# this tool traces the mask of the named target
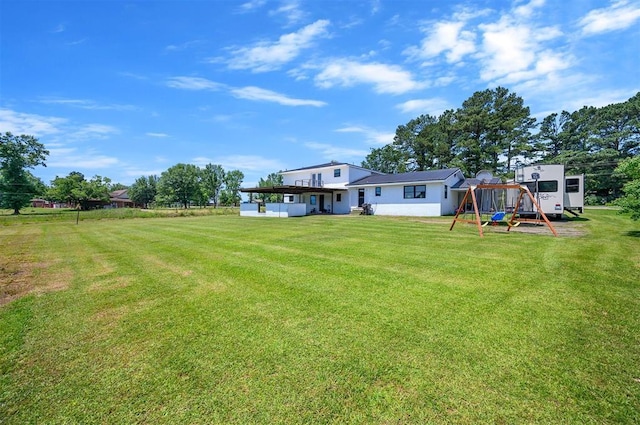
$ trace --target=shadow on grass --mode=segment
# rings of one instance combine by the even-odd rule
[[[585,222],[590,221],[590,219],[582,216],[578,217],[569,217],[562,220],[562,221],[571,222]]]
[[[626,236],[640,238],[640,230],[637,230],[633,231],[629,231],[622,234]]]

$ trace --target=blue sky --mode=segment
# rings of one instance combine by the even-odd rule
[[[385,0],[107,1],[60,1],[0,0],[0,131],[36,135],[50,152],[46,168],[39,167],[33,172],[48,184],[56,176],[65,176],[72,171],[109,177],[114,182],[129,184],[142,175],[158,174],[179,162],[202,166],[210,162],[245,173],[244,186],[250,186],[269,173],[336,160],[359,164],[371,149],[392,142],[396,127],[421,114],[437,115],[447,108],[457,108],[476,91],[501,85],[521,96],[539,120],[553,112],[625,101],[640,90],[640,0],[422,1]]]

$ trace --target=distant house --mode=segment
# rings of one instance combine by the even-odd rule
[[[367,205],[373,214],[390,215],[437,216],[454,213],[459,201],[457,196],[453,196],[451,188],[465,179],[459,168],[396,174],[385,174],[347,163],[332,162],[318,165],[279,172],[283,178],[283,185],[272,187],[242,188],[243,193],[278,193],[284,195],[284,203],[267,203],[262,209],[258,203],[245,203],[241,205],[241,216],[287,217],[321,213],[330,214],[348,214]]]
[[[39,198],[35,198],[31,200],[32,207],[41,208],[54,208],[55,204],[53,202],[43,199]]]
[[[134,201],[129,198],[127,189],[122,189],[114,191],[109,194],[110,198],[110,204],[109,204],[111,208],[129,208],[138,206]]]

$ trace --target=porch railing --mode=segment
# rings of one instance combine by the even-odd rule
[[[295,180],[295,186],[312,187],[318,187],[320,188],[324,186],[324,182],[320,180],[316,179],[298,179],[300,180]]]

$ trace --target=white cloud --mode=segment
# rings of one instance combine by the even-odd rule
[[[144,134],[147,136],[157,138],[166,138],[171,136],[167,135],[169,134],[163,133],[148,132]]]
[[[317,151],[321,154],[323,158],[334,160],[340,157],[343,161],[347,158],[363,158],[370,153],[366,150],[341,147],[328,144],[313,142],[307,142],[303,144],[309,148],[313,150]]]
[[[224,89],[237,98],[245,99],[255,101],[263,101],[272,102],[287,106],[308,106],[321,107],[326,105],[326,102],[314,100],[292,98],[283,94],[253,86],[234,88],[202,78],[196,77],[172,77],[167,81],[167,86],[174,88],[193,90],[212,90],[214,91]]]
[[[207,90],[216,91],[225,88],[224,84],[219,83],[203,78],[197,77],[193,77],[179,76],[169,78],[166,83],[168,87],[181,89],[194,90]]]
[[[634,23],[640,19],[640,4],[636,3],[629,4],[627,0],[613,2],[608,8],[595,9],[591,11],[580,20],[579,24],[582,28],[582,32],[586,35],[591,35],[625,29],[631,27]]]
[[[112,104],[101,104],[93,100],[81,99],[55,98],[50,98],[44,97],[39,99],[39,102],[45,104],[51,104],[75,107],[90,110],[105,110],[128,111],[135,110],[137,109],[134,105]]]
[[[125,168],[123,173],[125,176],[138,178],[139,177],[143,177],[155,175],[156,176],[160,176],[162,172],[166,171],[166,169],[149,169],[145,170],[141,169]]]
[[[265,158],[257,155],[230,155],[213,158],[201,157],[194,158],[192,161],[195,165],[202,166],[210,163],[222,165],[225,170],[228,171],[236,169],[247,171],[257,171],[272,170],[266,173],[283,170],[285,168],[281,160]]]
[[[567,101],[566,108],[563,108],[571,111],[577,110],[585,106],[603,107],[615,103],[621,103],[626,101],[639,91],[637,90],[624,90],[604,90],[595,92],[591,91],[587,93],[585,92],[583,96],[577,97]]]
[[[240,88],[235,88],[231,90],[231,93],[238,98],[257,101],[262,101],[273,102],[287,106],[308,106],[321,107],[326,105],[326,102],[314,100],[300,99],[292,98],[276,92],[252,86]]]
[[[77,150],[72,148],[56,148],[52,149],[49,149],[50,154],[47,160],[47,166],[54,168],[65,168],[77,170],[80,169],[101,169],[113,167],[119,164],[119,160],[114,157],[103,155],[97,155],[93,152],[77,153]]]
[[[440,98],[434,98],[430,99],[416,99],[407,101],[395,106],[404,113],[409,113],[428,114],[436,117],[446,110],[453,108],[447,100]]]
[[[306,13],[300,9],[300,5],[298,0],[287,0],[282,3],[280,7],[269,12],[270,16],[284,15],[289,24],[294,24],[301,21],[306,15]]]
[[[194,40],[190,41],[184,42],[180,44],[175,44],[169,45],[165,47],[165,51],[170,52],[182,51],[191,48],[191,47],[201,43],[201,40]]]
[[[241,12],[249,12],[259,8],[266,4],[266,0],[251,0],[242,4],[240,7]]]
[[[102,124],[87,124],[74,129],[68,129],[65,137],[72,141],[83,140],[88,140],[107,139],[110,135],[119,133],[119,130],[115,127]]]
[[[514,10],[514,15],[519,16],[526,18],[530,17],[535,11],[535,9],[542,7],[546,2],[546,0],[532,0],[531,2],[520,6],[517,6]]]
[[[460,9],[449,18],[438,22],[431,21],[425,22],[422,26],[426,36],[419,46],[411,46],[403,52],[413,60],[423,60],[422,66],[435,67],[440,65],[438,58],[443,57],[447,63],[467,68],[471,66],[478,67],[481,80],[494,84],[523,84],[529,81],[538,81],[554,77],[559,71],[566,70],[575,63],[575,57],[552,44],[563,34],[558,27],[541,24],[544,20],[540,19],[545,0],[532,0],[528,2],[516,1],[512,8],[498,14],[495,10],[481,9]],[[433,85],[438,86],[448,85],[455,81],[449,66],[447,75],[434,80]],[[420,103],[410,102],[399,106],[405,110],[420,107]]]
[[[330,23],[328,20],[319,20],[295,32],[283,35],[275,42],[262,42],[250,47],[243,47],[232,50],[233,57],[228,61],[228,66],[232,69],[251,69],[255,72],[262,72],[276,70],[285,64],[296,58],[303,50],[313,46],[314,41],[318,38],[327,36],[327,28]]]
[[[66,45],[70,46],[81,45],[79,44],[84,44],[87,40],[86,38],[82,39],[81,39],[73,41],[66,43]]]
[[[380,11],[381,7],[381,0],[372,0],[371,3],[371,15],[375,15],[376,14]]]
[[[452,19],[440,21],[426,21],[421,24],[421,31],[426,34],[425,38],[421,41],[420,46],[412,46],[406,49],[403,53],[412,59],[427,60],[437,57],[444,53],[447,63],[459,63],[464,57],[474,53],[477,49],[476,42],[477,35],[472,29],[465,29],[471,19],[486,15],[491,12],[485,9],[475,10],[467,8],[462,8],[452,15]],[[428,61],[424,65],[431,65]]]
[[[529,3],[503,15],[495,22],[477,25],[482,35],[482,41],[479,51],[475,56],[479,59],[480,68],[480,76],[482,80],[501,84],[511,84],[522,83],[526,81],[548,78],[555,72],[569,68],[575,59],[571,56],[562,51],[554,50],[549,43],[563,34],[557,27],[543,26],[534,21],[536,8],[543,6],[544,1],[534,0]]]
[[[321,72],[315,76],[315,83],[322,88],[330,88],[334,86],[338,86],[349,87],[358,84],[370,84],[374,86],[374,90],[378,93],[400,94],[423,88],[425,85],[414,80],[412,74],[397,65],[390,65],[373,62],[369,63],[362,63],[347,59],[338,59],[329,62],[323,66]]]
[[[62,132],[60,126],[64,125],[67,121],[66,119],[54,117],[49,117],[32,114],[22,113],[7,109],[0,109],[0,132],[10,132],[16,134],[28,134],[38,137]]]
[[[378,131],[368,127],[364,126],[348,126],[335,130],[336,132],[345,133],[359,133],[365,135],[367,143],[378,145],[384,145],[393,142],[394,137],[395,133],[384,132]]]
[[[420,47],[411,47],[404,52],[413,58],[429,59],[437,56],[446,51],[446,58],[447,62],[452,63],[458,62],[465,56],[475,52],[476,49],[475,42],[476,35],[471,31],[463,30],[465,23],[464,21],[445,21],[426,26],[427,37],[421,43]]]

